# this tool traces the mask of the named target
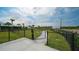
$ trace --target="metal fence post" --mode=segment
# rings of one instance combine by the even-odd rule
[[[34,40],[34,31],[32,27],[31,31],[32,35],[32,40]]]
[[[74,37],[74,33],[72,33],[72,37],[71,46],[72,51],[75,51],[75,44]]]
[[[23,22],[23,26],[24,36],[25,38],[25,27]]]
[[[10,41],[10,28],[8,24],[8,41]]]
[[[77,38],[76,40],[77,36],[77,32],[75,32],[74,35],[74,40],[75,46],[75,50],[77,50]]]
[[[65,32],[65,36],[67,40],[68,35],[66,35],[70,33]]]
[[[47,40],[46,45],[48,45],[48,30],[47,33]]]

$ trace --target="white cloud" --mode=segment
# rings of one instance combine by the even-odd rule
[[[6,22],[9,21],[10,23],[10,20],[8,19],[13,18],[15,19],[14,25],[15,24],[21,23],[19,24],[25,23],[27,25],[35,24],[35,25],[39,24],[43,26],[44,25],[55,25],[52,23],[47,22],[51,19],[47,18],[50,16],[54,16],[55,12],[55,8],[56,10],[55,6],[54,8],[50,7],[21,7],[17,8],[13,8],[6,14],[10,14],[3,19],[7,19]],[[28,16],[30,16],[34,18],[35,19],[28,18]]]
[[[56,8],[54,7],[55,8],[45,7],[41,7],[38,9],[37,7],[35,10],[35,14],[33,15],[53,15]]]
[[[21,19],[24,19],[20,21],[18,20],[17,19],[16,23],[20,23],[24,22],[26,25],[26,23],[28,24],[32,24],[39,23],[39,21],[41,25],[41,22],[46,22],[47,24],[47,21],[51,20],[47,18],[46,20],[46,17],[51,16],[53,16],[55,12],[55,8],[56,10],[55,6],[54,8],[49,7],[51,8],[47,7],[49,8],[45,7],[32,7],[34,8],[30,7],[32,8],[24,7],[19,7],[21,8],[17,8],[13,10],[21,16]],[[34,19],[29,18],[26,16],[30,16],[34,18]],[[26,22],[30,22],[28,23]],[[20,18],[19,17],[19,19],[20,19]]]
[[[19,11],[16,11],[21,15],[23,16],[32,15],[34,11],[34,8],[30,7],[32,8],[23,7],[19,7],[21,8],[15,8]]]
[[[25,18],[27,19],[23,18],[18,18],[20,19],[15,20],[14,24],[23,24],[23,22],[26,26],[34,24],[33,23],[33,21],[29,20],[31,19]]]

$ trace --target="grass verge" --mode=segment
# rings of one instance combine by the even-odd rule
[[[49,46],[56,49],[63,51],[67,51],[71,50],[69,45],[65,38],[61,35],[57,33],[53,32],[55,31],[49,30],[48,31],[48,46]]]
[[[0,43],[8,42],[9,41],[15,40],[19,38],[20,38],[24,37],[24,31],[22,29],[21,31],[11,32],[10,33],[10,40],[9,39],[9,37],[8,32],[0,32]],[[32,34],[30,29],[26,29],[28,30],[25,30],[25,37],[30,39],[32,38]],[[34,34],[35,40],[39,35],[40,37],[41,31],[39,29],[34,29]]]

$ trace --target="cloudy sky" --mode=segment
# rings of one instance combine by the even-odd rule
[[[79,23],[79,8],[74,7],[70,8],[72,7],[68,8],[70,7],[66,8],[68,7],[63,8],[65,7],[0,7],[0,22],[6,23],[4,22],[10,22],[11,17],[12,18],[15,19],[14,24],[20,24],[25,23],[26,26],[31,25],[33,24],[37,26],[37,25],[46,26],[50,26],[59,27],[60,25],[60,21],[62,18],[62,25],[65,26],[72,26],[73,24],[73,26],[77,25],[78,27]]]

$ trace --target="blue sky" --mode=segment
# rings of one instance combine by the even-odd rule
[[[65,26],[78,26],[79,24],[79,8],[75,7],[70,8],[72,7],[0,7],[0,22],[6,23],[4,22],[10,22],[10,18],[16,19],[15,20],[14,24],[16,24],[21,23],[19,24],[25,23],[26,27],[28,25],[32,25],[33,24],[37,26],[37,25],[46,26],[50,26],[59,27],[60,25],[60,21],[62,18],[62,25]]]

